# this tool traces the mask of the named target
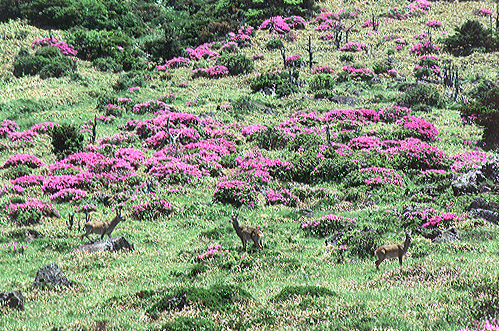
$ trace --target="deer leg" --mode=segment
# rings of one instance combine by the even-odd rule
[[[403,256],[399,256],[399,262],[401,268],[402,266],[402,262]]]

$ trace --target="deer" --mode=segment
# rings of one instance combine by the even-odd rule
[[[95,221],[87,221],[84,225],[85,233],[81,237],[82,241],[84,236],[90,241],[89,234],[93,233],[101,235],[101,239],[102,241],[106,233],[110,239],[111,234],[119,222],[124,221],[121,215],[121,208],[116,207],[116,216],[110,221],[105,222]]]
[[[254,246],[261,250],[263,249],[263,242],[262,244],[263,232],[259,229],[254,228],[247,226],[240,226],[238,220],[238,214],[232,213],[231,218],[231,222],[235,230],[237,235],[239,236],[242,241],[244,251],[247,251],[247,241],[251,240],[254,244]]]
[[[375,250],[375,254],[379,260],[375,261],[376,269],[379,270],[379,266],[385,259],[389,259],[398,257],[400,266],[402,266],[402,258],[406,253],[409,247],[411,239],[411,233],[409,230],[406,234],[406,238],[404,244],[397,244],[383,245]]]

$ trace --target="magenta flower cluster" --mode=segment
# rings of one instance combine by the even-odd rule
[[[39,175],[29,175],[25,176],[22,176],[11,180],[11,184],[14,185],[18,185],[25,188],[27,187],[36,186],[41,186],[43,183],[45,178],[43,176]]]
[[[392,105],[394,106],[390,106],[384,107],[378,112],[380,120],[386,123],[392,123],[405,116],[409,115],[411,111],[410,109],[406,107],[402,107],[397,105]]]
[[[165,71],[169,69],[173,69],[190,66],[191,62],[191,60],[187,58],[183,57],[176,57],[174,58],[169,60],[163,65],[158,65],[156,68],[157,71]]]
[[[480,328],[475,330],[471,330],[468,328],[462,329],[458,331],[499,331],[499,319],[492,319],[491,321],[487,320],[483,321],[481,324]]]
[[[0,168],[5,169],[13,166],[22,165],[20,164],[25,165],[29,167],[30,168],[37,168],[41,167],[45,165],[42,161],[35,156],[31,154],[17,154],[10,156],[0,167]]]
[[[431,216],[428,221],[422,224],[422,227],[426,228],[430,228],[441,227],[446,228],[450,226],[454,226],[458,223],[464,221],[462,220],[468,217],[467,213],[465,213],[461,216],[460,216],[455,213],[446,212],[442,212],[439,214]]]
[[[258,29],[263,30],[269,30],[269,33],[284,34],[290,31],[290,27],[286,21],[282,16],[277,16],[264,20],[262,23],[258,28]]]
[[[432,41],[428,40],[424,40],[424,41],[411,47],[410,50],[416,54],[417,55],[422,55],[434,53],[438,52],[441,48],[435,45],[434,45]]]
[[[338,49],[341,51],[351,52],[366,51],[366,53],[369,49],[369,46],[366,46],[368,45],[357,42],[348,42]]]
[[[199,261],[204,261],[214,257],[223,255],[227,254],[227,256],[229,252],[227,249],[223,250],[222,249],[221,245],[216,244],[214,245],[210,245],[207,250],[207,251],[203,253],[196,256],[196,260]]]
[[[71,56],[76,56],[78,52],[75,49],[73,45],[68,44],[64,42],[58,42],[56,38],[54,37],[47,37],[45,38],[37,39],[32,42],[32,48],[39,46],[43,47],[46,46],[52,46],[57,47],[62,55]]]
[[[361,81],[367,81],[372,79],[375,75],[375,74],[371,69],[367,68],[355,68],[351,65],[347,65],[342,67],[342,70],[348,73],[349,74],[351,79]]]
[[[21,212],[25,212],[36,211],[47,217],[58,216],[57,210],[51,204],[45,203],[38,199],[28,198],[25,202],[21,203],[10,203],[5,206],[5,212],[11,220],[17,220]]]
[[[404,130],[409,131],[409,134],[413,137],[418,138],[424,141],[428,141],[432,142],[438,140],[438,131],[435,126],[433,122],[428,122],[422,118],[416,117],[409,115],[403,117],[396,122],[396,125],[400,126]]]
[[[391,184],[402,187],[404,186],[403,179],[402,175],[399,174],[392,169],[380,167],[371,167],[359,169],[359,172],[369,174],[369,177],[364,180],[365,185],[370,186],[382,186],[388,183]]]
[[[189,56],[192,60],[209,59],[215,59],[219,57],[219,53],[215,52],[211,50],[211,45],[210,43],[207,43],[200,45],[194,49],[188,47],[185,51],[189,54]]]
[[[440,28],[442,26],[442,22],[437,20],[429,20],[425,22],[425,24],[427,27],[434,28]]]
[[[257,192],[248,182],[240,180],[231,180],[223,179],[217,183],[213,196],[214,201],[217,202],[231,204],[237,207],[244,205],[251,207],[255,207],[256,201]]]
[[[492,15],[492,11],[486,8],[479,8],[474,11],[475,15],[484,16],[490,16]]]
[[[18,124],[14,121],[10,120],[3,120],[0,124],[0,138],[2,138],[6,137],[11,133],[12,133],[16,132],[19,128]]]
[[[266,200],[269,205],[276,205],[281,204],[290,207],[295,207],[300,202],[299,198],[295,195],[288,189],[284,189],[277,191],[276,191],[272,189],[268,189],[266,196]]]
[[[135,204],[130,207],[131,213],[133,219],[142,220],[153,220],[157,219],[162,216],[167,216],[175,211],[175,205],[166,201],[162,198],[157,197],[149,201],[141,203]]]
[[[225,76],[229,73],[228,68],[222,65],[216,65],[208,68],[200,68],[192,70],[191,69],[191,73],[194,75],[191,77],[196,78],[200,77],[211,78],[220,78]]]
[[[334,73],[334,69],[328,66],[322,66],[314,68],[311,72],[312,75],[317,74],[332,74]]]

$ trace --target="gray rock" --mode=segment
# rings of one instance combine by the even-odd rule
[[[345,104],[349,106],[354,106],[358,104],[358,100],[356,97],[341,95],[337,95],[333,97],[332,96],[331,101],[338,104]]]
[[[478,186],[481,182],[485,181],[485,178],[480,170],[474,169],[467,173],[453,181],[451,185],[454,193],[454,195],[458,196],[466,194],[477,193],[478,191]]]
[[[21,292],[19,291],[7,291],[5,292],[0,292],[0,305],[7,306],[13,309],[18,309],[22,311],[24,311],[23,297]]]
[[[494,201],[490,201],[487,199],[479,197],[476,197],[465,210],[469,211],[473,209],[481,209],[494,210],[499,209],[499,203]]]
[[[72,286],[73,284],[62,272],[56,263],[53,263],[46,265],[39,269],[36,276],[34,283],[33,281],[33,286],[42,286],[45,284],[55,286]]]
[[[483,174],[487,179],[491,180],[494,184],[498,184],[499,182],[499,161],[497,157],[494,157],[494,159],[486,162],[486,163],[482,165],[481,170]]]
[[[433,243],[446,243],[454,241],[460,241],[462,240],[460,234],[453,228],[450,229],[442,233],[433,239],[432,240]]]
[[[123,249],[127,249],[133,251],[135,246],[125,238],[121,236],[119,237],[115,237],[109,238],[105,240],[98,240],[94,242],[88,242],[81,245],[75,251],[85,251],[89,253],[93,253],[101,251],[107,250],[111,252],[116,252]]]
[[[471,209],[469,213],[469,217],[472,218],[476,219],[481,218],[493,223],[498,224],[499,222],[499,213],[489,210],[485,209],[481,209],[477,208],[479,209]]]

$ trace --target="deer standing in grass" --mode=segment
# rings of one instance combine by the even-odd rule
[[[375,255],[379,258],[375,263],[377,270],[379,270],[379,265],[386,259],[394,258],[398,257],[400,265],[402,267],[402,258],[406,253],[409,247],[411,239],[411,233],[409,230],[406,234],[406,238],[404,244],[399,244],[383,245],[379,247],[379,248],[375,250]]]
[[[255,247],[259,248],[260,250],[263,249],[263,242],[262,244],[263,232],[259,229],[254,228],[247,226],[240,226],[238,220],[238,214],[232,213],[231,222],[235,230],[237,235],[241,238],[244,250],[246,251],[246,245],[249,240],[253,241]]]
[[[120,221],[124,221],[121,215],[121,208],[116,208],[116,216],[110,221],[105,222],[95,221],[89,221],[84,224],[85,233],[81,237],[82,240],[84,236],[90,241],[89,234],[93,233],[101,235],[101,240],[103,240],[104,236],[107,234],[109,238],[114,229]]]

